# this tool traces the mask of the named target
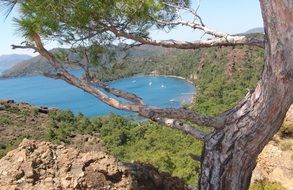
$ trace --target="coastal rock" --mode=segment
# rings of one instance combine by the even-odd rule
[[[282,139],[276,135],[277,142],[273,141],[269,142],[265,147],[260,155],[259,155],[256,168],[254,169],[252,177],[252,182],[258,180],[263,180],[265,179],[272,182],[277,182],[281,184],[284,188],[289,190],[293,190],[293,140],[290,136],[286,139]],[[287,113],[286,117],[284,121],[285,124],[292,123],[293,121],[293,106],[292,104]],[[282,149],[282,145],[287,147]]]
[[[281,184],[284,188],[289,190],[293,190],[293,161],[291,157],[293,154],[293,147],[291,147],[291,149],[284,151],[282,150],[272,142],[270,142],[264,149],[258,158],[258,162],[256,167],[253,173],[252,180],[252,182],[258,180],[262,180],[266,179],[272,182],[277,182]]]
[[[17,149],[10,152],[0,160],[0,186],[2,190],[19,189],[29,189],[33,190],[46,189],[89,189],[112,190],[131,190],[129,189],[153,190],[190,189],[179,178],[173,177],[166,173],[159,173],[153,166],[147,165],[142,165],[137,163],[133,164],[124,164],[113,157],[102,151],[92,151],[84,153],[75,148],[68,148],[63,145],[55,145],[48,142],[41,142],[24,139]]]

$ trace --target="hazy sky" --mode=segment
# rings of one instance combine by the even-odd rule
[[[209,27],[214,29],[232,34],[244,32],[252,28],[257,27],[262,27],[263,23],[261,13],[259,2],[258,0],[201,0],[201,5],[198,13],[202,18],[205,24]],[[33,55],[32,51],[24,50],[12,50],[10,46],[12,44],[20,44],[23,40],[21,36],[17,32],[17,28],[13,22],[13,17],[18,15],[15,10],[5,21],[3,13],[1,14],[0,21],[0,28],[1,32],[0,39],[0,55],[17,53],[18,54],[28,54]],[[198,39],[200,35],[189,29],[183,28],[179,28],[167,34],[163,32],[157,31],[153,31],[150,36],[157,39],[169,39],[184,40],[189,41]],[[50,49],[51,46],[47,47]]]

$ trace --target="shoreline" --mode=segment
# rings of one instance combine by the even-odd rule
[[[120,78],[123,79],[124,79],[137,76],[143,76],[141,77],[146,76],[160,77],[175,78],[180,79],[185,81],[195,86],[196,88],[195,83],[188,79],[181,76],[172,75],[168,75],[152,74],[137,74],[127,77]],[[116,79],[114,80],[108,82],[111,82],[116,80],[120,80],[120,79]]]
[[[155,76],[164,77],[175,78],[179,79],[184,80],[189,83],[195,86],[195,84],[190,80],[186,78],[180,76],[172,75],[147,75],[150,76]]]

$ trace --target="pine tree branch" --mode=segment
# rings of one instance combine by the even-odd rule
[[[115,95],[126,99],[136,103],[133,104],[121,102],[116,99],[110,97],[95,87],[91,82],[85,81],[70,74],[67,70],[62,67],[60,62],[48,51],[43,47],[40,36],[37,33],[32,36],[35,42],[37,51],[44,57],[48,60],[48,62],[59,72],[56,74],[45,74],[46,76],[57,79],[61,79],[91,94],[105,103],[115,108],[122,110],[133,112],[150,119],[180,130],[196,138],[203,140],[206,134],[201,131],[181,122],[170,117],[174,117],[180,119],[190,120],[194,123],[200,125],[206,125],[217,129],[222,127],[224,119],[220,119],[211,117],[206,117],[188,110],[180,109],[162,109],[152,108],[147,106],[143,104],[142,100],[138,97],[136,95],[108,87],[104,83],[100,82],[98,86],[108,89],[108,91]],[[219,125],[220,127],[216,126]]]

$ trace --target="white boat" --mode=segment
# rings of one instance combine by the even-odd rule
[[[149,86],[153,85],[152,84],[152,82],[149,82]]]

